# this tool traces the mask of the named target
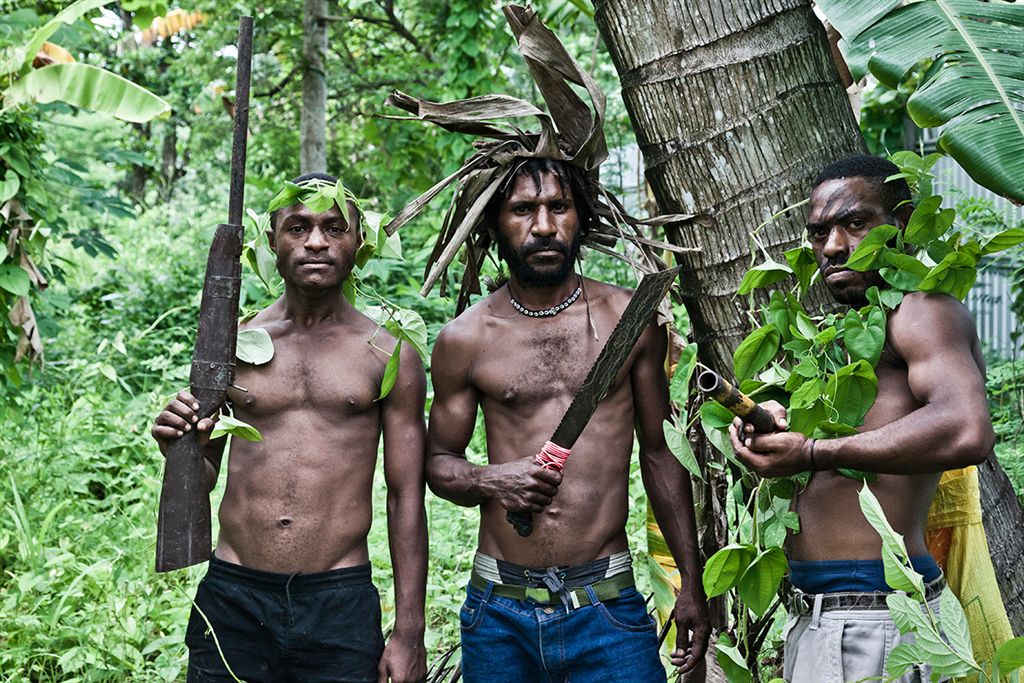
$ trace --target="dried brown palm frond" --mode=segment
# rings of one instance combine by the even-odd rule
[[[427,121],[450,131],[477,136],[475,153],[456,171],[404,207],[385,229],[390,235],[407,223],[451,185],[457,186],[426,268],[421,294],[426,295],[440,279],[443,296],[448,268],[463,247],[466,266],[458,297],[457,311],[464,310],[471,294],[480,293],[480,271],[492,242],[492,226],[480,225],[487,202],[515,175],[519,165],[531,157],[565,161],[584,171],[589,197],[597,216],[596,224],[582,239],[587,246],[628,262],[638,274],[664,269],[661,251],[691,251],[646,236],[643,228],[690,220],[692,216],[675,214],[641,220],[630,216],[619,201],[598,180],[598,166],[608,157],[603,128],[606,99],[594,80],[580,67],[529,6],[507,5],[503,10],[519,46],[519,50],[547,106],[547,112],[522,99],[503,95],[486,95],[445,103],[434,102],[395,91],[386,102],[412,115],[385,118]],[[522,119],[533,118],[539,126],[539,131],[523,130]],[[571,85],[582,87],[589,101],[588,105]],[[621,252],[613,248],[620,240],[627,244]]]

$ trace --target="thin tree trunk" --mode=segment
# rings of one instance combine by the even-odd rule
[[[991,557],[1011,626],[1016,635],[1024,635],[1024,533],[1024,512],[1011,483],[993,455],[979,466],[979,484],[984,527]]]
[[[181,170],[178,166],[177,145],[177,128],[175,119],[171,119],[167,123],[162,143],[161,166],[161,178],[163,183],[162,194],[164,201],[169,200],[173,192],[173,187],[180,174]]]
[[[140,164],[132,163],[127,180],[128,186],[128,193],[134,200],[140,204],[145,203],[145,190],[150,171],[148,167]],[[135,123],[131,124],[135,131],[135,135],[146,141],[150,140],[151,136],[151,127],[149,122],[143,124]]]
[[[327,41],[327,0],[305,0],[303,25],[304,29],[302,85],[302,105],[300,125],[300,168],[302,173],[326,172],[326,98],[327,94],[325,68]]]

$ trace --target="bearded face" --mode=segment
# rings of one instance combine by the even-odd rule
[[[499,255],[508,265],[512,276],[524,286],[544,288],[561,284],[571,275],[579,253],[581,237],[579,219],[571,191],[552,173],[546,172],[539,175],[539,186],[529,174],[518,175],[510,193],[500,204],[497,219],[497,239]]]

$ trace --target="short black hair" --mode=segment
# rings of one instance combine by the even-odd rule
[[[498,214],[502,201],[510,196],[516,181],[519,177],[528,175],[533,181],[539,194],[542,184],[541,174],[551,174],[557,179],[563,192],[572,196],[579,223],[581,235],[586,235],[596,227],[598,220],[591,185],[582,169],[566,161],[547,158],[530,157],[525,159],[494,194],[484,209],[482,220],[483,227],[496,233]]]
[[[854,155],[840,159],[828,165],[821,171],[813,182],[812,189],[829,180],[858,177],[868,180],[877,190],[882,200],[884,208],[891,213],[900,203],[912,200],[909,186],[904,178],[898,178],[886,183],[886,178],[900,173],[900,168],[887,159],[870,155]]]
[[[319,172],[311,172],[299,176],[291,180],[292,184],[301,185],[313,180],[320,180],[329,183],[337,183],[338,178],[330,174]],[[281,207],[270,214],[270,226],[271,230],[275,230],[278,216],[281,209],[288,207]]]

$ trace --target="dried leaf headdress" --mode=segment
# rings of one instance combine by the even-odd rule
[[[445,103],[432,102],[395,91],[386,101],[414,116],[389,118],[427,121],[453,132],[465,133],[483,138],[474,142],[477,151],[455,172],[406,205],[384,229],[391,235],[418,214],[450,184],[458,184],[427,266],[421,294],[425,296],[440,278],[443,296],[447,270],[462,246],[466,245],[466,269],[458,295],[457,312],[463,311],[471,294],[480,293],[479,276],[492,236],[481,222],[486,205],[529,157],[566,161],[583,171],[597,219],[592,230],[582,238],[585,245],[626,261],[641,272],[654,272],[665,267],[655,250],[688,251],[644,236],[641,228],[692,218],[684,215],[666,215],[641,221],[628,215],[620,202],[599,183],[597,168],[608,157],[603,129],[605,98],[595,81],[575,62],[552,31],[544,25],[529,6],[507,5],[503,11],[550,114],[522,99],[503,95],[486,95]],[[514,121],[524,117],[534,117],[540,125],[539,132],[524,131]],[[616,239],[624,239],[636,247],[626,256],[612,249]],[[569,84],[583,87],[592,106],[588,106]]]

